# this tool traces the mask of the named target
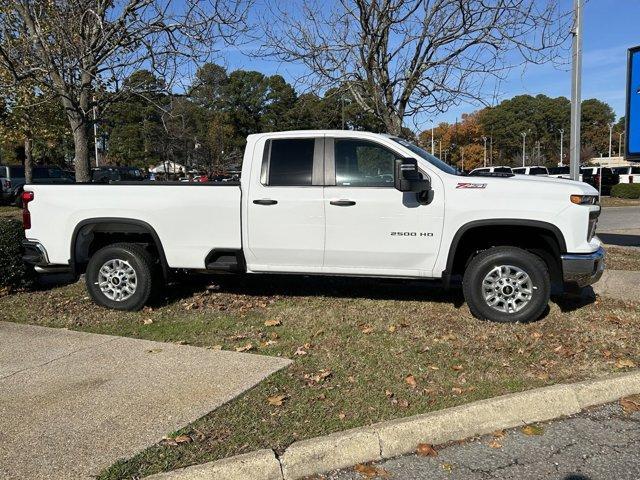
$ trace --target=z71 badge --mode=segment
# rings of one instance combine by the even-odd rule
[[[482,189],[486,188],[487,184],[485,183],[467,183],[461,182],[457,184],[456,188],[459,189]]]

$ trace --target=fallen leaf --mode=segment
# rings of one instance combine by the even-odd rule
[[[429,365],[428,369],[429,367],[430,369],[435,371],[439,370],[439,367],[438,367],[434,365]]]
[[[270,327],[278,326],[282,325],[282,324],[281,320],[277,319],[269,319],[271,320],[266,320],[264,323],[265,326]]]
[[[463,393],[464,390],[462,388],[456,387],[454,387],[451,389],[452,393],[459,395]]]
[[[602,352],[602,356],[605,358],[610,358],[612,354],[613,353],[609,350],[603,350]]]
[[[288,395],[284,394],[278,394],[280,395],[271,396],[267,398],[267,402],[269,405],[276,406],[282,406],[287,398],[288,398]]]
[[[417,448],[416,450],[416,454],[420,456],[431,457],[436,457],[439,453],[434,449],[432,445],[427,443],[420,443]]]
[[[362,331],[363,334],[369,334],[373,332],[374,330],[373,326],[367,325],[363,327],[361,331]]]
[[[395,332],[397,328],[396,325],[392,324],[393,325],[389,325],[387,329],[389,331],[387,332],[393,333]]]
[[[522,427],[521,431],[526,435],[531,436],[543,435],[542,434],[544,433],[544,429],[540,426],[532,424]]]
[[[506,434],[505,430],[497,430],[492,433],[492,435],[493,437],[498,438],[502,438],[507,435]]]
[[[408,400],[404,399],[400,399],[399,401],[398,399],[398,406],[402,408],[407,408],[409,407],[409,403]]]
[[[629,359],[618,359],[615,364],[616,369],[635,368],[636,366],[635,362]]]
[[[636,394],[635,395],[631,395],[620,399],[620,403],[625,413],[640,412],[640,395]]]
[[[395,394],[391,391],[387,389],[385,391],[385,396],[389,398],[392,398],[394,395]]]
[[[307,351],[304,350],[303,347],[298,347],[296,351],[295,350],[294,355],[299,356],[307,355]]]
[[[174,438],[174,441],[179,444],[184,443],[190,443],[194,440],[188,435],[184,434],[180,435],[179,435]]]
[[[262,346],[266,347],[274,345],[277,343],[275,340],[268,340],[264,342],[263,341]]]
[[[405,381],[411,388],[415,389],[417,386],[417,382],[415,378],[412,374],[410,374],[405,377]]]
[[[373,466],[374,465],[357,464],[354,468],[355,471],[368,478],[385,478],[389,476],[389,473],[385,469]]]
[[[487,445],[491,448],[497,449],[502,448],[502,444],[496,439],[494,439]]]
[[[346,414],[344,412],[340,412],[338,415],[338,417],[340,420],[344,420],[346,418]]]
[[[252,350],[255,347],[250,343],[249,343],[244,346],[240,347],[238,347],[234,350],[237,352],[244,352]]]
[[[449,463],[443,463],[442,466],[443,470],[448,471],[446,472],[450,472],[453,470],[454,466],[453,464]]]
[[[145,325],[149,325],[153,323],[153,319],[149,318],[145,319],[143,321],[144,326]]]
[[[452,370],[459,371],[463,369],[463,366],[461,365],[455,365],[450,368],[454,369]]]

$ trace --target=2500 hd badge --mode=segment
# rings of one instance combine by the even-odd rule
[[[406,236],[413,237],[419,236],[422,237],[433,237],[434,235],[433,233],[429,232],[400,232],[392,231],[390,236],[401,236],[408,237]]]

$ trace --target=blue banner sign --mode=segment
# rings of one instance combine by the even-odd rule
[[[628,62],[627,95],[625,145],[625,159],[632,161],[640,161],[640,46],[629,49]]]

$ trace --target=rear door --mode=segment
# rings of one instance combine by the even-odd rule
[[[289,138],[276,137],[257,144],[254,156],[262,155],[262,161],[254,162],[247,202],[247,247],[246,256],[248,268],[253,271],[307,272],[321,271],[325,241],[325,221],[323,197],[323,166],[324,136],[293,136]]]
[[[434,205],[419,205],[415,194],[400,192],[394,188],[394,161],[400,156],[386,146],[376,142],[354,138],[326,138],[325,145],[325,156],[327,164],[324,197],[326,217],[326,240],[324,264],[324,272],[333,273],[398,276],[426,276],[430,274],[436,259],[439,243],[439,234],[442,224],[442,212]]]

